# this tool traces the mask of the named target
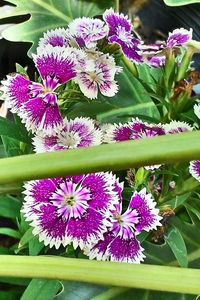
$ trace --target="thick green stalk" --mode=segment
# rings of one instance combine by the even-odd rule
[[[98,146],[82,149],[69,150],[38,154],[23,155],[23,156],[0,159],[0,184],[34,179],[81,174],[92,172],[115,170],[121,170],[130,168],[163,163],[174,163],[191,160],[200,159],[200,131],[196,131],[170,135],[162,136],[149,139],[142,139],[138,140]]]
[[[200,294],[200,270],[196,269],[192,269],[149,265],[138,265],[119,263],[92,261],[81,259],[75,259],[58,257],[32,256],[23,256],[1,255],[0,258],[0,277],[40,278],[64,280],[70,280],[123,287],[137,288],[173,292],[178,292],[190,294]]]

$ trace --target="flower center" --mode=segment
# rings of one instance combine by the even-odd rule
[[[88,207],[88,203],[91,199],[91,194],[89,189],[85,187],[80,184],[79,185],[70,181],[63,181],[57,189],[52,195],[50,199],[52,204],[57,208],[57,212],[58,216],[61,216],[64,221],[66,221],[71,218],[81,218],[82,215],[87,211]]]
[[[59,146],[63,146],[69,148],[77,148],[81,140],[79,134],[76,132],[70,131],[72,132],[67,132],[60,134],[58,138],[58,142]]]

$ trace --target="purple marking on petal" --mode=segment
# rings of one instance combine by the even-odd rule
[[[60,243],[65,244],[65,237],[66,227],[67,223],[57,216],[56,209],[52,204],[45,204],[40,206],[40,214],[38,215],[37,226],[40,241],[41,240],[43,240],[45,245],[50,245],[50,247],[54,246],[59,249]]]
[[[182,132],[191,131],[193,130],[193,127],[187,123],[185,122],[173,120],[169,123],[168,124],[164,124],[163,126],[166,133],[167,134],[173,134]]]
[[[109,255],[111,261],[121,262],[134,263],[139,263],[144,260],[142,259],[145,257],[142,253],[143,249],[138,241],[134,235],[131,239],[126,239],[126,240],[119,237],[114,238],[114,239],[109,245],[107,251],[107,255]]]
[[[197,180],[200,182],[200,160],[196,160],[198,161],[192,161],[190,162],[189,171],[192,176]]]
[[[106,10],[103,15],[103,18],[105,22],[106,22],[109,28],[109,36],[115,35],[117,32],[117,28],[122,27],[120,28],[124,28],[126,32],[131,32],[132,29],[131,22],[128,18],[128,16],[124,16],[124,14],[115,13],[113,9],[112,8],[107,10]]]
[[[53,46],[54,47],[58,46],[61,47],[66,46],[67,44],[66,40],[68,31],[66,29],[62,28],[58,28],[46,32],[42,38],[40,38],[39,42],[39,46],[37,50],[38,53],[42,51],[49,45]]]
[[[70,48],[60,47],[50,47],[50,46],[40,54],[34,55],[34,61],[37,68],[42,78],[46,79],[48,75],[49,77],[53,78],[55,77],[59,82],[61,84],[65,83],[70,80],[76,76],[75,67],[75,56]]]
[[[48,134],[54,132],[58,127],[62,125],[63,120],[60,113],[57,105],[52,106],[43,101],[41,98],[35,98],[28,101],[28,102],[24,104],[21,110],[20,116],[25,124],[28,130],[32,130],[32,132],[36,132],[38,130],[42,130]]]
[[[137,234],[138,234],[143,230],[148,231],[154,229],[156,229],[157,226],[161,226],[160,222],[161,218],[158,214],[159,214],[159,210],[155,208],[156,203],[153,199],[151,194],[146,194],[146,190],[144,189],[139,192],[139,193],[135,192],[131,198],[129,206],[129,209],[133,209],[137,211],[139,219],[139,223],[135,225],[136,233]]]
[[[128,37],[127,38],[126,42],[125,40],[125,36],[123,39],[116,35],[112,35],[114,36],[109,37],[109,43],[114,43],[118,44],[121,48],[125,56],[132,61],[136,63],[141,63],[143,62],[143,58],[141,54],[140,56],[140,51],[138,47],[140,41],[132,36],[132,38]]]
[[[133,119],[129,124],[130,128],[132,132],[131,137],[131,139],[150,138],[156,136],[164,135],[165,133],[165,132],[161,125],[152,124],[148,124],[143,122],[138,119]]]
[[[150,65],[152,67],[157,68],[161,67],[165,64],[166,58],[165,56],[154,56],[150,58],[148,58],[148,63],[147,61],[148,65]]]
[[[19,74],[17,74],[13,77],[9,76],[7,80],[6,81],[2,81],[3,86],[3,90],[5,90],[6,102],[7,106],[14,112],[18,113],[20,110],[21,106],[29,100],[29,86],[31,82],[30,80]]]
[[[175,29],[171,34],[170,32],[167,41],[167,46],[168,48],[179,47],[184,45],[190,41],[192,37],[192,30],[189,31],[185,29],[181,28],[179,29]]]
[[[95,19],[83,17],[82,18],[78,18],[72,21],[69,25],[69,30],[73,36],[74,35],[77,36],[77,35],[86,41],[86,43],[91,43],[89,42],[97,41],[103,38],[107,35],[108,30],[104,22],[99,19]]]
[[[108,209],[110,202],[114,201],[115,203],[115,194],[111,195],[112,190],[114,189],[115,177],[111,174],[102,172],[102,173],[91,174],[87,174],[84,178],[82,182],[83,185],[90,189],[92,195],[92,199],[90,204],[95,210],[99,210],[104,211]]]
[[[35,205],[36,205],[40,203],[45,203],[49,202],[49,198],[51,195],[57,188],[58,183],[62,180],[60,179],[41,179],[43,180],[38,180],[29,182],[24,186],[26,190],[25,190],[27,195],[29,195],[33,197]]]
[[[131,134],[132,134],[131,130],[127,124],[124,124],[120,125],[116,125],[116,127],[113,131],[113,140],[117,142],[129,140],[131,139]]]
[[[103,224],[104,218],[104,216],[98,212],[94,210],[89,208],[86,214],[80,219],[70,219],[68,222],[66,233],[66,237],[72,240],[73,242],[75,249],[78,244],[81,249],[88,246],[90,244],[94,243],[100,239],[102,238],[103,234],[106,230]]]
[[[103,238],[103,240],[96,241],[98,242],[87,249],[85,250],[85,254],[89,256],[90,259],[94,259],[95,258],[98,260],[107,260],[109,259],[109,255],[106,255],[107,248],[110,243],[113,239],[114,237],[113,233],[108,231],[109,232],[104,233]]]

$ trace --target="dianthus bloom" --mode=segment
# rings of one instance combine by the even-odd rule
[[[85,65],[84,62],[81,67],[77,71],[76,78],[75,76],[74,81],[78,84],[80,89],[85,96],[91,99],[95,99],[98,95],[98,90],[105,96],[109,97],[113,97],[118,91],[118,85],[114,78],[115,78],[115,75],[122,71],[120,67],[116,66],[115,61],[113,57],[107,54],[101,52],[93,51],[87,53]]]
[[[131,22],[128,18],[128,17],[123,14],[115,13],[113,9],[112,8],[110,9],[105,11],[104,15],[103,13],[103,18],[107,24],[109,28],[108,37],[108,42],[111,44],[118,44],[120,47],[123,53],[127,58],[136,63],[141,63],[143,60],[142,55],[141,57],[139,46],[141,45],[141,41],[133,36],[132,31],[132,27]]]
[[[189,171],[192,176],[197,180],[200,182],[200,160],[196,160],[198,161],[191,161],[189,167]]]
[[[26,77],[20,74],[17,74],[13,76],[8,76],[7,80],[2,82],[4,87],[3,88],[5,95],[6,103],[13,113],[17,113],[21,118],[27,129],[35,132],[42,129],[45,133],[50,134],[58,129],[62,125],[63,121],[59,110],[57,101],[56,88],[72,79],[76,76],[75,66],[76,56],[71,50],[70,48],[49,46],[40,54],[34,55],[34,61],[42,80],[42,83],[34,82],[30,80]],[[81,56],[85,56],[83,52]]]
[[[103,173],[99,173],[54,179],[47,179],[32,181],[25,184],[25,200],[22,210],[27,221],[31,221],[30,225],[34,228],[32,233],[39,236],[39,240],[44,242],[45,245],[54,246],[58,249],[62,243],[63,246],[73,243],[74,249],[78,246],[82,249],[90,244],[103,238],[103,235],[106,231],[106,221],[105,216],[118,200],[117,193],[115,192],[116,184],[116,177],[111,173]]]
[[[33,143],[35,147],[35,151],[38,153],[41,152],[61,150],[77,148],[87,147],[101,144],[102,136],[101,131],[92,119],[86,118],[81,117],[81,118],[78,117],[73,120],[69,120],[65,119],[63,121],[63,127],[56,133],[52,135],[46,135],[41,132],[36,135],[33,139]]]
[[[188,131],[192,131],[193,129],[193,127],[189,124],[185,122],[181,121],[172,120],[170,123],[167,123],[163,125],[163,127],[165,131],[166,134],[172,134],[184,132]]]
[[[138,241],[137,236],[142,230],[149,231],[157,228],[157,226],[161,226],[160,220],[162,219],[158,214],[159,210],[155,208],[156,203],[153,200],[152,196],[146,192],[146,189],[144,189],[139,192],[135,192],[132,196],[128,207],[126,211],[122,214],[122,202],[120,201],[113,209],[108,217],[108,221],[110,224],[108,230],[104,235],[104,239],[100,240],[89,249],[84,250],[91,259],[96,258],[99,260],[108,260],[121,262],[138,263],[144,259],[143,249]]]

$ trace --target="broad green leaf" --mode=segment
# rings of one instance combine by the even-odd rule
[[[28,133],[23,125],[21,123],[20,125],[10,121],[8,119],[1,117],[0,118],[0,135],[12,138],[16,140],[18,140],[25,143],[30,143],[30,138],[28,135]]]
[[[61,288],[61,285],[59,281],[55,280],[45,280],[33,279],[28,286],[24,293],[20,299],[23,300],[52,300],[57,293],[58,293]]]
[[[164,0],[165,4],[169,6],[178,6],[187,5],[195,3],[200,3],[200,0]]]
[[[20,234],[19,231],[9,228],[4,227],[0,227],[0,235],[4,235],[15,238],[15,239],[19,239],[20,238]]]
[[[11,218],[15,218],[19,217],[20,213],[21,206],[21,202],[18,199],[11,196],[1,196],[0,199],[0,216],[3,217]]]
[[[164,203],[164,205],[169,205],[173,210],[184,204],[188,199],[189,195],[189,193],[186,193],[186,194],[178,196],[177,196],[174,198]]]
[[[17,6],[11,14],[3,16],[3,18],[29,14],[31,15],[29,19],[21,24],[17,24],[5,30],[3,33],[4,38],[13,41],[18,41],[29,42],[33,43],[33,46],[29,52],[29,55],[34,52],[36,52],[36,48],[40,37],[48,30],[55,28],[61,27],[65,27],[75,18],[83,16],[87,16],[92,17],[101,14],[107,8],[112,6],[113,1],[109,0],[103,0],[99,1],[95,0],[27,0],[10,0],[7,1]]]
[[[170,247],[176,258],[178,262],[181,267],[186,267],[188,266],[187,251],[183,238],[179,231],[176,227],[170,227],[165,234],[165,240]]]
[[[107,288],[102,286],[93,284],[70,281],[61,282],[63,283],[63,290],[56,298],[56,300],[89,300],[93,299],[94,296],[99,294],[107,290]]]

